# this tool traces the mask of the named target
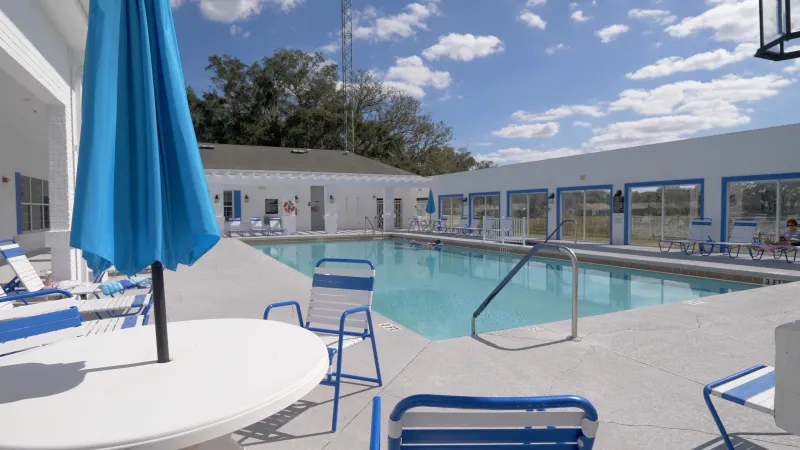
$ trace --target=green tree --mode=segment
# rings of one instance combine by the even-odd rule
[[[248,65],[229,55],[211,56],[206,69],[211,72],[211,88],[199,95],[190,87],[186,89],[193,121],[199,141],[215,143],[327,149],[340,149],[344,147],[342,138],[343,92],[339,89],[338,68],[318,53],[308,53],[298,50],[279,49],[272,55]],[[424,112],[418,100],[386,86],[369,72],[359,71],[354,80],[350,105],[354,113],[355,153],[424,176],[493,167],[493,163],[486,161],[479,162],[465,149],[454,149],[450,144],[453,137],[451,127]]]

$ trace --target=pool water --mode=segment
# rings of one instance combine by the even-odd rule
[[[376,268],[375,291],[373,297],[373,309],[391,320],[432,340],[470,335],[472,313],[521,258],[517,255],[447,246],[441,249],[419,248],[404,240],[368,240],[327,242],[256,245],[264,253],[305,274],[312,276],[316,262],[323,258],[368,259]],[[687,300],[759,287],[753,285],[587,264],[579,264],[579,313],[582,317]],[[569,319],[571,315],[572,267],[569,261],[533,258],[512,280],[477,320],[477,332],[493,331]]]

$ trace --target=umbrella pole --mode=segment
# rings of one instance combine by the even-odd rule
[[[159,262],[154,262],[151,266],[153,287],[154,305],[156,339],[158,363],[166,363],[170,361],[167,331],[167,322],[165,302],[165,297],[163,273],[163,265]]]

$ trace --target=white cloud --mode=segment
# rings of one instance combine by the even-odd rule
[[[577,9],[579,6],[580,5],[576,2],[572,2],[574,3],[570,3],[569,6],[570,9],[573,10]]]
[[[545,123],[529,124],[524,125],[518,124],[511,124],[499,130],[491,132],[493,135],[506,138],[545,138],[555,136],[559,131],[559,124],[556,122],[549,122]]]
[[[628,11],[628,17],[636,19],[641,19],[652,20],[662,25],[668,25],[676,21],[677,17],[671,14],[669,10],[649,9],[632,9]]]
[[[562,43],[560,43],[546,48],[545,53],[548,55],[552,55],[557,52],[559,51],[568,49],[569,47]]]
[[[527,0],[526,5],[526,7],[534,7],[541,6],[546,4],[547,0]]]
[[[306,0],[195,0],[199,2],[199,6],[202,13],[207,19],[218,22],[229,23],[247,19],[252,16],[260,14],[264,5],[278,6],[281,10],[287,12],[303,3]],[[172,7],[179,7],[185,0],[171,0]]]
[[[563,148],[548,150],[513,148],[506,148],[485,154],[478,154],[474,157],[479,161],[492,161],[500,165],[512,164],[571,156],[582,154],[586,152],[585,150],[569,148]]]
[[[600,106],[584,105],[563,105],[556,108],[553,108],[542,113],[536,114],[520,110],[513,113],[512,117],[522,121],[531,122],[538,122],[558,120],[567,117],[575,115],[584,115],[597,118],[605,115]]]
[[[494,144],[491,142],[478,142],[474,144],[477,146],[490,146]]]
[[[597,130],[592,138],[584,145],[588,148],[598,150],[626,147],[683,139],[698,132],[721,127],[725,128],[750,123],[749,109],[738,107],[742,103],[752,103],[778,94],[780,90],[795,81],[775,75],[768,75],[749,78],[729,75],[708,82],[684,81],[663,85],[651,90],[624,90],[610,106],[611,111],[629,110],[648,116],[660,116],[631,121],[619,122]]]
[[[712,0],[708,2],[714,6],[699,15],[685,18],[675,25],[667,27],[665,31],[673,37],[685,37],[706,29],[714,31],[714,38],[719,41],[729,41],[754,43],[759,41],[758,6],[757,0]]]
[[[783,71],[787,72],[788,73],[794,73],[800,71],[800,59],[796,59],[793,64],[784,68]]]
[[[241,27],[235,24],[232,24],[230,28],[230,32],[232,36],[236,36],[239,35],[243,37],[243,38],[247,38],[251,35],[250,31],[246,31]]]
[[[574,121],[573,124],[574,127],[582,127],[586,128],[591,127],[591,123],[583,121]]]
[[[416,98],[423,98],[425,95],[424,87],[432,87],[436,89],[446,89],[451,83],[451,78],[449,72],[443,71],[434,71],[424,65],[423,60],[418,56],[411,56],[403,58],[397,58],[395,65],[389,68],[385,74],[376,74],[381,78],[387,86],[404,92]]]
[[[744,43],[737,46],[732,52],[725,49],[718,49],[713,51],[696,54],[687,58],[675,57],[671,57],[663,58],[650,65],[641,68],[631,73],[626,74],[627,78],[635,80],[663,77],[680,72],[688,72],[704,70],[712,70],[747,59],[751,58],[757,49],[757,44]]]
[[[518,17],[522,20],[530,27],[537,28],[544,30],[546,27],[546,22],[539,16],[529,11],[525,11]]]
[[[436,60],[442,57],[447,57],[454,60],[467,61],[488,56],[494,53],[503,51],[504,47],[503,43],[498,37],[490,35],[486,36],[475,36],[471,34],[465,34],[452,33],[440,37],[438,43],[424,50],[422,54],[427,60]]]
[[[600,39],[602,43],[608,43],[615,39],[618,36],[628,31],[629,27],[625,25],[619,24],[614,24],[599,30],[595,33]]]
[[[170,2],[171,8],[176,9],[180,7],[184,2],[184,0],[170,0]]]
[[[584,22],[592,19],[590,18],[592,17],[585,16],[582,10],[576,10],[571,14],[571,18],[573,21],[580,22]]]
[[[328,54],[337,52],[340,48],[340,43],[337,41],[333,41],[316,49],[319,51]]]
[[[439,14],[438,7],[434,1],[423,3],[411,3],[406,5],[403,12],[389,16],[379,17],[376,10],[372,7],[367,8],[356,16],[358,22],[354,28],[353,33],[354,38],[363,39],[372,39],[380,41],[393,39],[406,38],[416,35],[417,30],[427,30],[426,20]],[[361,25],[360,22],[367,22],[367,25]]]

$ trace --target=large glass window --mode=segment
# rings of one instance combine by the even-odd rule
[[[224,191],[223,198],[223,210],[224,220],[227,221],[233,219],[233,191]]]
[[[582,190],[561,192],[561,221],[569,219],[573,220],[577,223],[567,223],[561,228],[561,239],[573,239],[577,230],[578,239],[583,241],[602,242],[610,242],[611,212],[610,205],[611,189],[598,189],[594,190]]]
[[[650,186],[631,188],[629,195],[629,219],[630,229],[629,244],[656,244],[661,238],[685,239],[688,235],[689,225],[693,218],[701,217],[701,184]]]
[[[500,217],[500,199],[499,194],[487,194],[485,195],[474,195],[471,197],[472,201],[472,215],[473,219],[481,219],[484,217],[492,217],[496,218]]]
[[[46,230],[50,230],[49,199],[49,181],[25,176],[20,176],[20,198],[22,217],[22,232],[28,232]]]
[[[456,197],[446,197],[441,199],[441,213],[440,211],[441,218],[446,219],[446,226],[451,227],[460,227],[460,224],[462,212],[462,199],[461,195]]]
[[[800,179],[781,179],[779,180],[769,180],[730,182],[727,187],[728,199],[727,212],[728,210],[727,224],[728,236],[730,236],[734,221],[739,218],[754,218],[757,222],[757,234],[760,239],[776,239],[785,229],[787,218],[800,218]]]
[[[510,216],[514,218],[526,218],[528,226],[528,235],[534,237],[546,237],[547,203],[547,194],[544,192],[530,192],[528,193],[518,193],[510,195]]]

